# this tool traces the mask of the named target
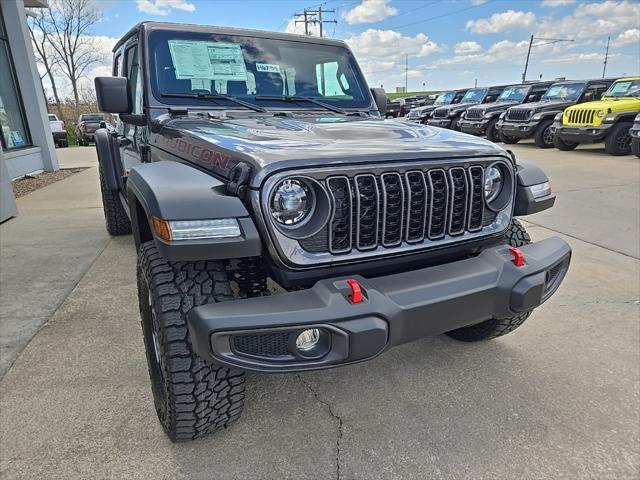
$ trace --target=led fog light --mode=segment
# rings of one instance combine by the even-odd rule
[[[295,346],[298,351],[304,353],[309,352],[315,348],[320,340],[320,330],[316,328],[311,329],[307,329],[300,333],[296,339]]]

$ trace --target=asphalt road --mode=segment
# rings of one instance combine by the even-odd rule
[[[513,147],[518,157],[534,160],[547,170],[559,198],[553,211],[530,217],[529,229],[534,240],[561,234],[574,248],[573,264],[561,290],[514,333],[487,343],[463,344],[442,336],[398,347],[372,362],[333,370],[297,375],[250,375],[244,416],[231,429],[195,442],[172,445],[164,435],[153,410],[136,302],[134,274],[135,254],[129,237],[111,240],[53,316],[27,346],[0,383],[0,474],[1,478],[332,479],[632,479],[640,478],[640,261],[640,161],[634,157],[612,158],[597,146],[571,152],[545,151],[528,144]]]

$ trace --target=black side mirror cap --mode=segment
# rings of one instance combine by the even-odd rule
[[[371,88],[371,92],[377,107],[378,111],[382,117],[385,115],[387,108],[387,98],[385,90],[381,88]]]
[[[116,114],[127,113],[131,112],[131,100],[129,95],[128,80],[126,77],[96,77],[94,81],[98,106],[99,110],[103,112]]]

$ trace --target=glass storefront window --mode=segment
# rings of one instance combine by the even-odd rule
[[[7,150],[25,147],[31,145],[31,141],[17,84],[13,65],[11,61],[8,39],[5,30],[1,10],[0,12],[0,128],[1,132],[0,137],[1,146],[3,150]]]

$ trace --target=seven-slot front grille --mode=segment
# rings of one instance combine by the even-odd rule
[[[434,111],[433,116],[435,118],[447,118],[448,110],[449,109],[443,108],[439,108]]]
[[[592,124],[597,111],[598,110],[592,109],[572,109],[567,112],[567,123],[569,124],[588,125]]]
[[[506,115],[506,119],[516,121],[527,121],[530,117],[531,109],[515,108],[508,108]]]
[[[447,169],[413,170],[404,173],[394,172],[385,172],[378,175],[360,174],[353,177],[339,176],[328,177],[325,182],[332,204],[333,213],[328,226],[328,234],[318,237],[322,243],[326,241],[326,248],[319,249],[319,245],[311,239],[306,245],[313,245],[314,251],[323,250],[334,254],[347,253],[354,249],[362,251],[374,249],[380,246],[391,247],[398,246],[404,242],[411,244],[429,240],[439,240],[447,235],[454,236],[481,230],[486,224],[487,216],[484,205],[483,192],[484,168],[478,165],[465,168],[458,166]]]
[[[469,108],[466,113],[466,118],[469,119],[481,119],[483,116],[483,112],[484,110],[480,108]]]

